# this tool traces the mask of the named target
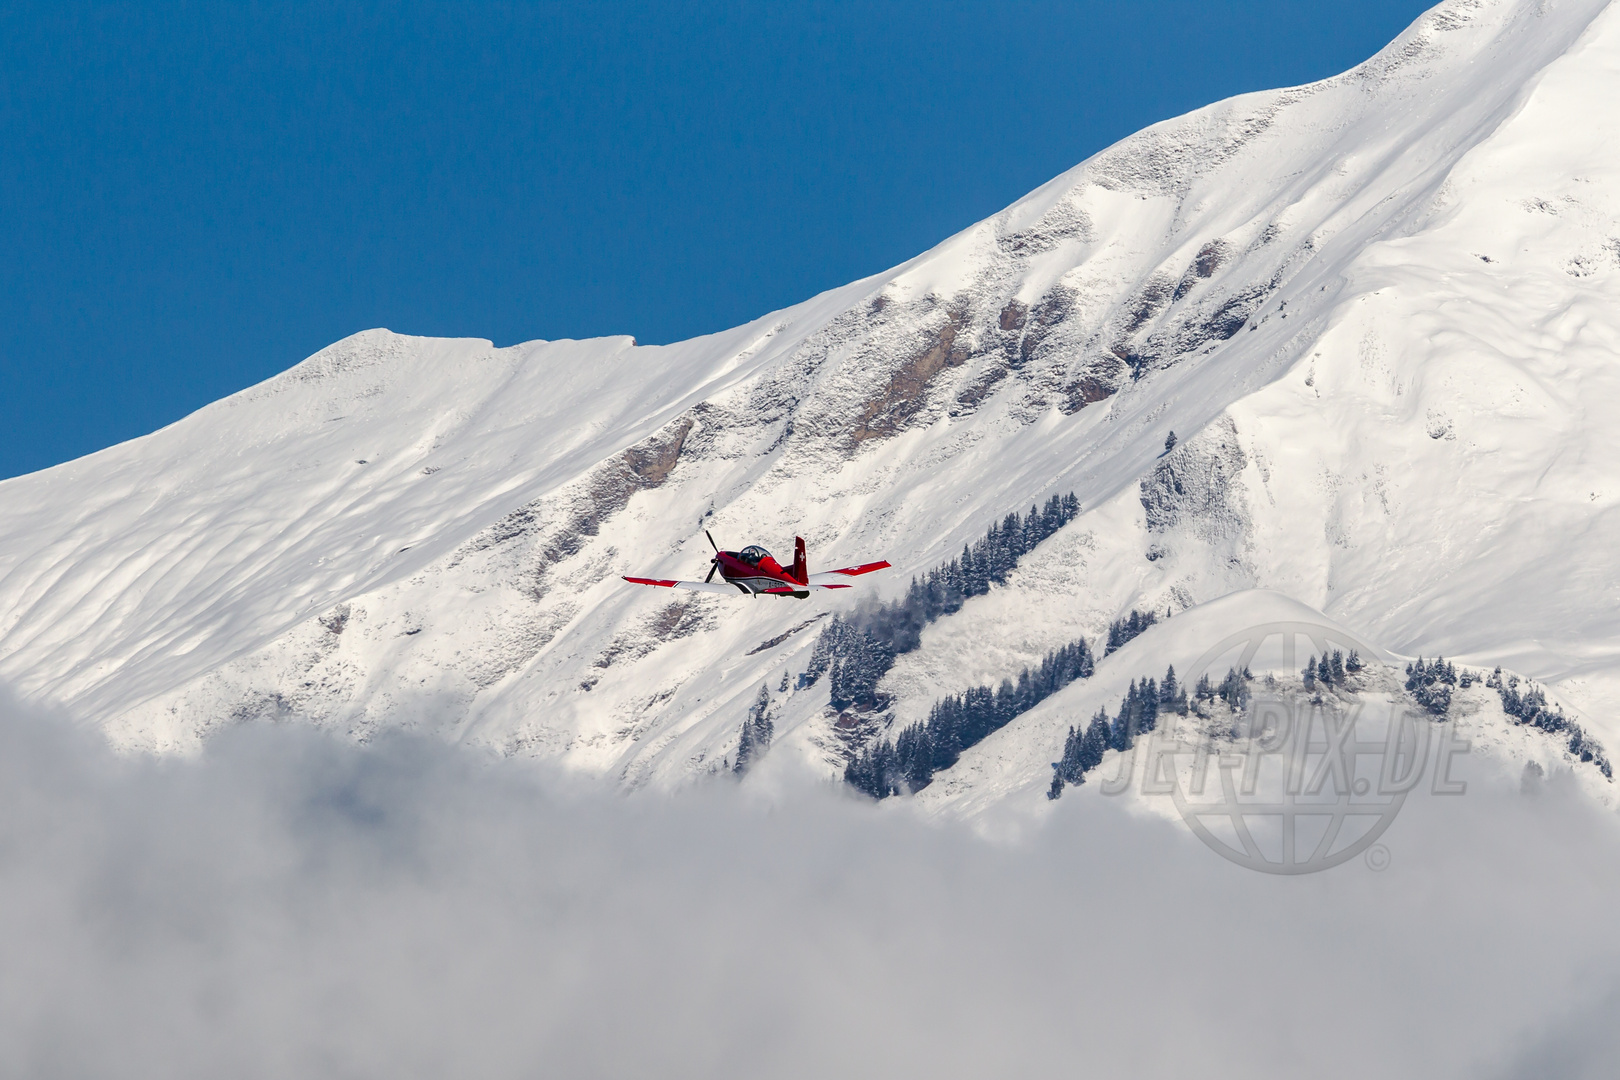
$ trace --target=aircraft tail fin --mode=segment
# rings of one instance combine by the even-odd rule
[[[791,574],[798,582],[806,582],[808,575],[806,549],[805,542],[802,537],[795,537],[795,554]]]

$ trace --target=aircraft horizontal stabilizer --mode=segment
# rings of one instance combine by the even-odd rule
[[[836,580],[840,578],[854,577],[879,570],[889,568],[891,564],[886,561],[878,561],[853,567],[821,572],[809,575],[808,582],[813,583],[823,583]]]

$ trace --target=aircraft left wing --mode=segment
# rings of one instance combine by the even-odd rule
[[[631,583],[653,586],[735,595],[740,591],[736,585],[713,582],[701,582],[665,579],[656,579],[625,576],[624,580]]]
[[[858,576],[886,568],[890,568],[891,564],[886,561],[878,561],[848,568],[843,568],[809,575],[807,581],[812,584],[824,584],[844,578]]]

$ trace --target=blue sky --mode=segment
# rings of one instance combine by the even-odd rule
[[[1428,5],[1388,0],[1328,5],[1315,0],[967,3],[281,4],[4,4],[0,15],[0,478],[38,469],[153,430],[208,402],[272,375],[334,340],[366,327],[513,341],[623,333],[659,343],[722,329],[909,258],[1135,129],[1235,93],[1327,77],[1373,54]]]

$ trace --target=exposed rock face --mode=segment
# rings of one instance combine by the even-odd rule
[[[969,357],[969,351],[958,344],[958,337],[967,322],[967,312],[963,308],[946,311],[944,323],[922,350],[901,364],[894,372],[880,394],[860,406],[852,436],[854,443],[894,434],[919,412],[931,380],[947,367],[958,367]]]
[[[1228,417],[1166,453],[1150,474],[1142,479],[1140,500],[1145,513],[1146,527],[1150,533],[1163,533],[1179,527],[1196,527],[1205,537],[1225,539],[1240,534],[1249,522],[1238,483],[1246,461],[1235,426]]]

